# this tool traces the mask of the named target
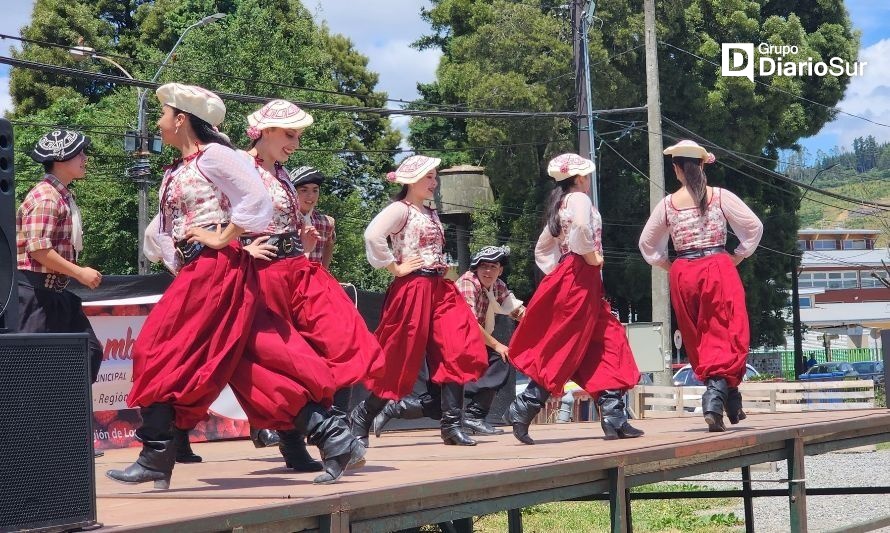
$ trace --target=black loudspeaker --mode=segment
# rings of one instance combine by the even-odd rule
[[[17,330],[18,324],[18,303],[17,286],[15,282],[16,262],[15,199],[15,188],[13,154],[13,132],[11,124],[8,120],[0,118],[0,333],[6,333]]]
[[[93,526],[97,519],[94,458],[92,448],[92,405],[87,353],[89,340],[86,334],[14,334],[0,335],[0,532],[38,529],[42,531],[62,531]]]

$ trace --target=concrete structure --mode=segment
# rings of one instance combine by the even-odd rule
[[[801,268],[798,275],[801,321],[805,325],[804,350],[826,349],[826,342],[831,349],[879,348],[880,329],[890,329],[890,289],[886,288],[876,276],[889,277],[882,262],[890,263],[890,254],[886,248],[877,248],[875,243],[882,231],[863,229],[808,229],[799,230],[798,248],[802,251]],[[788,346],[794,345],[789,336]]]
[[[469,248],[469,240],[471,225],[470,215],[477,209],[495,201],[488,177],[484,173],[484,167],[468,165],[460,165],[439,171],[439,184],[435,196],[435,203],[441,219],[446,226],[446,252],[452,257],[456,257],[458,275],[468,270],[471,256]]]

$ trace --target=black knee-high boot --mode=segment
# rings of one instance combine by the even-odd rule
[[[476,446],[476,442],[463,432],[461,423],[463,402],[463,385],[455,383],[446,383],[441,385],[441,403],[442,417],[440,421],[441,431],[441,437],[446,445]]]
[[[128,484],[137,484],[152,481],[157,489],[168,489],[176,457],[176,450],[171,428],[173,422],[174,412],[172,405],[166,404],[154,404],[140,409],[140,413],[143,419],[143,423],[136,433],[136,437],[144,444],[136,462],[121,470],[108,470],[105,475],[113,480]]]
[[[381,412],[374,418],[373,425],[375,436],[380,437],[384,427],[392,418],[403,419],[417,419],[425,417],[435,420],[440,420],[442,416],[441,405],[441,400],[426,392],[419,395],[412,394],[402,399],[397,402],[389,401]]]
[[[369,447],[369,441],[368,437],[371,426],[375,417],[382,411],[385,406],[387,401],[371,393],[369,397],[357,405],[350,414],[349,421],[349,428],[352,433],[365,447]]]
[[[490,389],[482,389],[473,395],[464,413],[463,426],[475,434],[489,435],[504,434],[503,430],[492,426],[486,420],[497,391]]]
[[[746,414],[743,410],[743,401],[742,396],[738,388],[728,388],[728,399],[726,408],[727,412],[727,416],[731,424],[736,425],[742,420],[746,419]]]
[[[550,395],[550,393],[542,388],[535,381],[530,381],[525,390],[516,397],[509,407],[504,415],[504,422],[512,425],[514,435],[520,442],[531,445],[536,443],[528,434],[528,430],[531,423],[543,407]]]
[[[256,448],[262,448],[276,446],[280,446],[280,437],[276,431],[268,429],[257,429],[250,425],[250,437],[253,443]]]
[[[330,484],[339,479],[347,468],[358,468],[364,465],[365,448],[351,432],[345,423],[337,417],[332,415],[319,405],[314,403],[309,403],[300,412],[294,421],[295,430],[306,436],[307,442],[319,448],[323,462],[324,472],[313,480],[315,484]]]
[[[186,430],[180,429],[173,426],[171,429],[176,450],[176,463],[198,463],[202,462],[202,457],[194,453],[191,447],[189,439],[189,432]]]
[[[600,412],[601,426],[605,435],[605,440],[612,440],[620,438],[634,438],[642,436],[644,432],[631,426],[628,421],[625,409],[625,404],[623,399],[624,395],[623,391],[617,390],[607,390],[598,395],[597,402]]]
[[[707,378],[705,384],[707,388],[702,397],[702,409],[704,412],[704,417],[710,432],[721,432],[726,430],[723,420],[724,410],[728,402],[729,390],[728,384],[724,378],[715,377],[717,378]]]
[[[306,447],[304,436],[296,430],[279,430],[278,434],[280,438],[280,452],[286,463],[287,467],[299,472],[317,472],[323,470],[323,464],[311,457]]]
[[[352,393],[352,389],[348,387],[337,390],[334,394],[332,406],[330,410],[331,414],[338,417],[348,425],[349,425],[349,409]]]

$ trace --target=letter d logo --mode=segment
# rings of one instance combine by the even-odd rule
[[[723,43],[721,57],[721,75],[731,77],[746,77],[753,82],[754,80],[754,47],[753,43]]]

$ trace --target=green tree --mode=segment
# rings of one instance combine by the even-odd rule
[[[849,77],[763,77],[755,84],[746,79],[719,76],[720,44],[728,41],[797,45],[799,54],[791,60],[842,58],[854,61],[859,44],[843,4],[822,2],[801,8],[799,3],[781,0],[668,0],[658,4],[657,20],[659,41],[659,61],[662,107],[665,117],[730,150],[765,158],[754,160],[768,169],[775,168],[778,150],[796,147],[797,139],[815,134],[836,113],[832,110],[849,82]],[[528,0],[435,0],[425,14],[435,32],[416,43],[421,47],[441,47],[443,54],[434,83],[421,87],[422,95],[433,103],[516,110],[571,110],[575,104],[568,16],[559,3]],[[573,124],[564,120],[501,121],[477,119],[458,121],[420,119],[412,122],[412,139],[420,145],[452,147],[485,162],[512,241],[530,257],[529,241],[538,235],[542,202],[549,185],[542,170],[548,159],[560,151],[575,149]],[[624,316],[642,320],[650,319],[649,270],[638,255],[636,242],[648,212],[648,179],[631,167],[646,168],[647,139],[640,114],[616,118],[611,116],[598,119],[600,199],[607,261],[604,274],[608,293]],[[737,191],[765,221],[766,229],[762,250],[740,268],[748,293],[754,345],[782,343],[784,326],[782,315],[796,240],[798,191],[776,180],[771,173],[717,151],[720,164],[707,170],[710,183]],[[595,109],[639,106],[645,103],[642,6],[638,0],[597,3],[597,23],[591,30],[590,57]],[[515,265],[510,285],[521,294],[523,283],[530,289],[533,271],[530,258],[526,265]],[[694,135],[664,121],[665,145]],[[474,149],[474,145],[512,144],[498,149]],[[668,192],[679,186],[671,174],[667,180]]]

